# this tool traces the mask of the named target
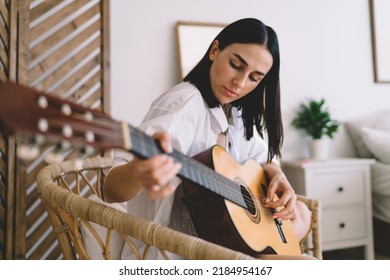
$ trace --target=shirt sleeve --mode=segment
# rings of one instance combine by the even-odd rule
[[[251,149],[250,147],[248,158],[251,158],[255,160],[260,164],[262,164],[266,162],[268,154],[268,147],[266,141],[260,137],[256,131],[254,131],[254,136],[251,140]]]
[[[182,101],[178,104],[173,102],[161,101],[153,106],[147,114],[139,127],[142,130],[149,135],[152,135],[157,132],[167,132],[172,138],[172,144],[174,149],[183,154],[188,155],[190,148],[193,143],[195,138],[195,133],[199,130],[196,128],[198,119],[194,118],[192,111],[196,105],[191,98]]]

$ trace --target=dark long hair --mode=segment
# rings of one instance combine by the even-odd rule
[[[283,128],[280,104],[280,87],[279,83],[280,61],[279,46],[277,36],[274,30],[270,27],[265,25],[259,20],[252,18],[245,18],[232,23],[225,27],[217,36],[213,41],[218,40],[219,51],[222,51],[228,46],[234,43],[254,43],[266,47],[273,57],[273,62],[272,67],[256,88],[252,92],[241,98],[231,104],[242,111],[242,117],[245,129],[245,138],[248,140],[252,138],[254,134],[253,128],[254,126],[262,138],[264,138],[263,130],[267,132],[268,140],[268,153],[267,162],[271,161],[274,156],[282,157],[280,150],[283,143]],[[212,62],[209,58],[209,53],[213,43],[211,43],[206,53],[200,61],[183,80],[188,81],[195,85],[200,91],[204,99],[211,109],[220,105],[212,91],[210,81],[210,70]]]

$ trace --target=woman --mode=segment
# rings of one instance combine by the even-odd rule
[[[188,156],[193,156],[209,148],[217,143],[225,147],[236,162],[242,164],[249,159],[254,159],[261,165],[270,180],[264,206],[273,208],[284,206],[281,211],[274,213],[273,217],[278,220],[291,219],[298,238],[302,239],[308,231],[310,224],[310,212],[303,203],[297,203],[295,193],[278,165],[275,161],[281,156],[280,151],[283,140],[283,131],[280,108],[279,75],[280,61],[277,37],[274,30],[256,19],[248,18],[239,20],[225,27],[213,41],[203,58],[185,78],[183,82],[177,85],[154,101],[151,106],[140,127],[147,133],[166,132],[172,137],[172,144],[175,149]],[[168,188],[154,186],[153,190],[159,192],[165,191],[162,198],[152,202],[144,192],[133,191],[126,183],[129,169],[125,165],[120,172],[110,173],[105,184],[105,196],[128,200],[128,211],[173,228],[193,235],[197,234],[188,211],[181,199],[183,192],[181,187],[175,189],[171,183]],[[116,186],[110,183],[111,178],[115,174]],[[273,201],[275,193],[279,196],[279,200]],[[123,184],[117,184],[118,178],[122,178]],[[263,139],[267,135],[267,142]]]

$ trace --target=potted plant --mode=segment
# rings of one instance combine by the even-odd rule
[[[292,121],[292,125],[296,128],[302,130],[313,139],[309,143],[309,152],[311,157],[317,159],[326,159],[328,150],[327,148],[329,138],[333,139],[334,135],[337,131],[339,126],[339,122],[332,119],[329,110],[325,105],[325,99],[323,98],[316,100],[312,98],[301,104],[296,116]]]

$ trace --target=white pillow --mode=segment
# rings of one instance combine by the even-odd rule
[[[345,126],[356,149],[358,156],[364,158],[372,158],[374,154],[370,151],[362,138],[361,127],[367,127],[379,130],[390,130],[390,110],[383,110],[381,111],[375,112],[355,119],[350,121],[345,122]]]
[[[96,239],[88,228],[84,223],[80,221],[80,226],[82,237],[82,241],[89,256],[94,260],[103,260],[102,250],[98,243]],[[112,230],[110,240],[110,254],[112,259],[121,259],[121,255],[123,247],[125,242],[121,235],[116,231]],[[109,203],[105,202],[97,196],[93,194],[88,198],[101,204],[109,206],[126,213],[126,203]],[[89,222],[98,234],[105,245],[106,242],[107,228],[95,223]]]
[[[362,127],[361,132],[363,141],[378,160],[386,163],[390,163],[390,130],[379,130],[371,128],[366,127]]]

